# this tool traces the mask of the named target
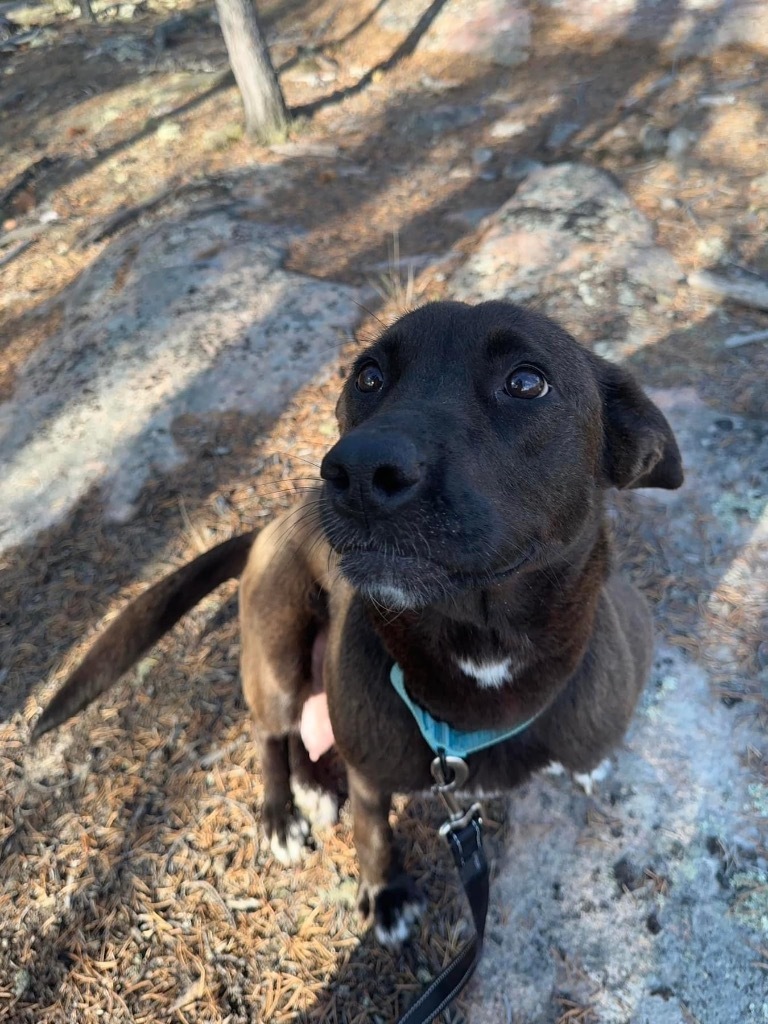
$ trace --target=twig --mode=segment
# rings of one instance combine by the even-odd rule
[[[13,242],[30,239],[34,239],[49,228],[49,223],[38,223],[24,226],[10,230],[0,235],[0,248],[4,248]],[[55,221],[50,223],[56,223]]]
[[[0,258],[0,268],[8,264],[27,249],[34,244],[35,238],[20,243]]]
[[[182,520],[196,547],[198,552],[202,553],[210,546],[206,541],[201,533],[192,522],[187,512],[186,506],[184,502],[183,496],[179,496],[179,504]]]
[[[729,348],[733,348],[749,344],[756,342],[768,340],[768,329],[747,333],[739,333],[729,336],[724,343],[724,347]]]
[[[705,271],[688,274],[688,282],[691,287],[715,294],[743,305],[768,311],[768,282],[763,280],[749,281],[736,281]]]

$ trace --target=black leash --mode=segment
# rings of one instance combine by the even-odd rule
[[[460,788],[468,777],[468,766],[462,758],[447,756],[441,752],[431,766],[435,783],[432,789],[443,799],[450,816],[439,831],[448,841],[472,914],[476,933],[473,938],[398,1020],[397,1024],[428,1024],[444,1011],[463,989],[473,975],[481,957],[489,897],[489,872],[482,841],[482,810],[480,804],[475,803],[467,810],[461,809],[455,796],[455,790]]]

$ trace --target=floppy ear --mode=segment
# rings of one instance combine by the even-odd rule
[[[660,410],[645,394],[630,373],[598,357],[593,356],[598,383],[602,397],[604,434],[602,468],[607,485],[622,489],[644,487],[675,489],[683,484],[683,469],[679,449],[669,424]]]

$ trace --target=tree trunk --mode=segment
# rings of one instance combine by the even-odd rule
[[[289,121],[288,111],[259,25],[253,0],[216,0],[216,7],[230,62],[243,102],[245,113],[245,130],[247,135],[263,143],[271,143],[285,137]]]
[[[93,11],[90,0],[78,0],[80,8],[81,17],[87,18],[91,22],[95,24],[97,20]]]

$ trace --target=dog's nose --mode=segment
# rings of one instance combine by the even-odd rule
[[[425,468],[416,446],[406,437],[368,432],[353,431],[338,442],[326,455],[321,464],[321,476],[326,482],[338,510],[360,514],[367,512],[388,512],[400,508],[416,495],[424,478]]]

